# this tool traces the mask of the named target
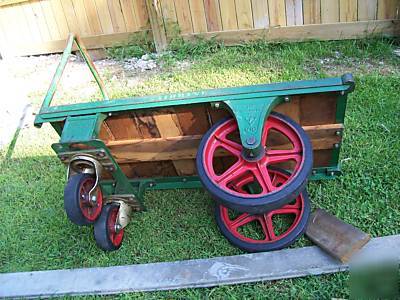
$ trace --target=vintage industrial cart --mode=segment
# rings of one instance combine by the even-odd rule
[[[279,237],[270,231],[272,214],[294,213],[295,217],[294,224],[282,237],[289,237],[294,230],[297,237],[301,230],[294,229],[300,221],[304,230],[306,220],[301,216],[309,214],[309,205],[305,187],[308,179],[328,179],[340,174],[339,158],[347,96],[354,88],[354,82],[350,73],[336,78],[259,85],[110,100],[92,61],[78,37],[70,35],[60,63],[41,108],[35,119],[35,126],[39,127],[48,121],[60,136],[60,142],[51,145],[59,159],[68,166],[64,202],[67,215],[71,221],[79,225],[94,224],[96,241],[100,247],[106,250],[117,250],[121,244],[125,228],[133,211],[143,211],[145,207],[143,196],[145,189],[197,188],[204,186],[218,203],[216,210],[217,222],[226,237],[231,241],[243,239],[237,228],[248,221],[260,220],[266,236],[260,240],[244,239],[244,242],[256,247],[238,246],[249,251],[269,250],[277,248],[257,246],[269,242],[278,242],[278,248],[285,246],[287,242],[279,244]],[[104,99],[100,101],[57,106],[50,105],[57,86],[72,50],[74,41],[97,82]],[[240,214],[236,221],[230,220],[226,210],[232,210]]]

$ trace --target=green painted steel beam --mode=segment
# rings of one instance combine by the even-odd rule
[[[343,82],[343,77],[281,83],[248,86],[233,88],[228,88],[181,93],[119,99],[105,101],[100,101],[50,107],[46,107],[40,111],[35,120],[35,126],[39,126],[43,123],[50,122],[71,116],[99,113],[110,113],[134,110],[193,104],[207,103],[223,101],[248,100],[265,99],[271,97],[282,97],[294,95],[333,92],[350,92],[353,88],[354,82]]]

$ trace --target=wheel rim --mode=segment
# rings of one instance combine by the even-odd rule
[[[121,244],[124,232],[124,229],[116,230],[117,219],[118,215],[119,207],[113,207],[110,212],[108,218],[107,222],[107,226],[108,236],[112,244],[117,247]]]
[[[91,221],[95,221],[101,212],[103,201],[101,189],[99,187],[95,190],[96,196],[96,203],[90,201],[89,193],[95,183],[95,179],[90,177],[83,180],[80,185],[79,190],[79,206],[83,215],[87,220]]]
[[[264,125],[261,144],[265,146],[265,154],[259,161],[247,161],[242,156],[242,147],[240,140],[231,138],[236,134],[238,138],[238,128],[236,120],[230,119],[225,122],[215,129],[206,142],[203,154],[203,162],[207,175],[214,184],[227,193],[237,196],[245,196],[247,198],[256,198],[265,196],[269,194],[274,193],[282,189],[294,179],[304,163],[304,144],[295,128],[285,121],[274,115],[270,115]],[[280,187],[276,186],[269,174],[269,170],[271,166],[275,166],[287,169],[291,169],[291,175],[287,181]],[[253,182],[259,186],[259,191],[251,194],[249,194],[235,188],[232,183],[247,177],[252,174]],[[236,161],[221,173],[218,173],[214,163],[214,158],[225,156],[232,158]],[[276,145],[271,147],[274,142],[271,132],[276,136],[281,136],[281,140],[288,141],[280,146]],[[291,163],[290,168],[278,164],[286,164]]]
[[[232,218],[229,214],[230,210],[220,204],[219,211],[222,221],[227,229],[237,238],[243,241],[251,243],[272,243],[282,239],[289,235],[298,225],[304,212],[304,200],[301,193],[294,201],[294,203],[288,204],[280,208],[261,215],[253,215],[246,213],[240,214]],[[278,216],[293,215],[292,221],[287,223],[286,230],[278,234],[273,221],[273,216]],[[276,170],[269,170],[270,175],[277,184],[284,184],[289,178],[290,176]],[[255,223],[259,224],[257,233],[260,238],[255,238],[247,236],[243,231],[244,227],[248,226],[251,223]],[[240,181],[236,182],[236,188],[246,194],[246,192],[243,188],[244,184],[252,180],[251,178],[245,178]]]

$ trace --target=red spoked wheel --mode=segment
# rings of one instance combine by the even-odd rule
[[[289,202],[303,190],[312,169],[313,158],[311,142],[301,126],[289,118],[278,113],[272,112],[265,122],[261,142],[265,149],[265,153],[258,161],[249,161],[243,158],[242,153],[243,148],[241,144],[237,123],[234,119],[226,119],[214,125],[203,138],[200,144],[196,160],[197,169],[200,179],[204,186],[218,203],[236,211],[245,212],[256,214],[275,209]],[[291,174],[287,181],[282,186],[277,186],[270,174],[269,170],[276,167],[288,170]],[[234,186],[244,178],[251,178],[250,184],[254,185],[252,194],[246,193]]]
[[[282,207],[263,214],[253,215],[246,213],[236,213],[221,205],[217,205],[215,211],[217,225],[224,236],[234,245],[243,250],[250,252],[255,252],[276,250],[284,248],[295,242],[303,233],[307,224],[310,212],[310,204],[306,189],[291,202]],[[284,185],[286,181],[290,178],[290,174],[282,170],[275,169],[269,170],[269,174],[278,185]],[[237,190],[247,194],[249,192],[242,188],[253,179],[249,175],[248,177],[236,182]]]
[[[89,197],[89,193],[95,184],[95,179],[92,175],[83,173],[74,175],[70,178],[64,190],[64,208],[69,219],[74,223],[78,225],[88,225],[94,223],[101,213],[103,202],[102,190],[98,186],[91,197]]]
[[[117,223],[118,213],[120,208],[118,204],[108,204],[104,206],[104,207],[99,218],[96,222],[94,226],[94,234],[97,245],[102,249],[106,251],[113,251],[118,249],[121,247],[124,235],[124,228],[119,228]]]

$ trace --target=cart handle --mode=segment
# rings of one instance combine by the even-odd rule
[[[70,33],[67,40],[67,44],[64,50],[59,64],[54,75],[41,107],[40,114],[44,109],[49,107],[56,91],[58,85],[68,61],[72,51],[73,44],[75,43],[85,62],[89,68],[92,74],[96,81],[104,100],[109,100],[109,97],[102,80],[92,60],[80,38],[76,34]]]

